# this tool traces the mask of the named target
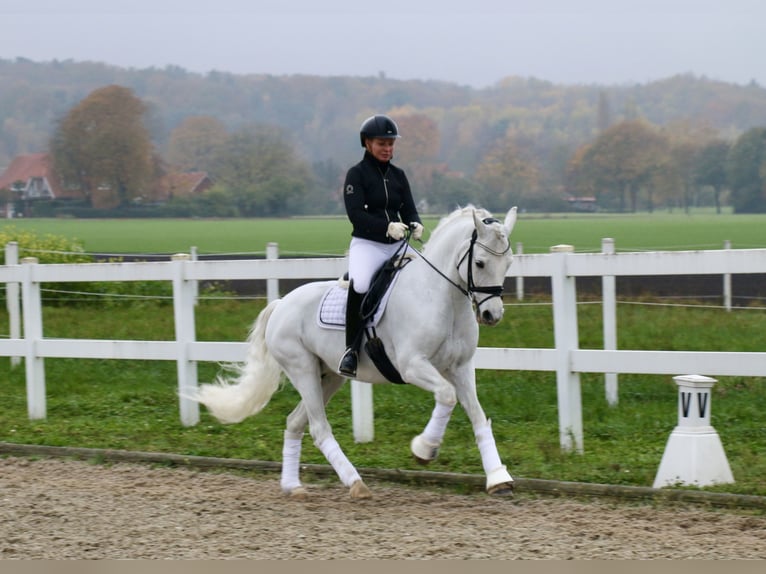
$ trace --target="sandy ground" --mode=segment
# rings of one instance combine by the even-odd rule
[[[582,501],[536,497],[518,493],[515,499],[491,498],[483,494],[459,495],[440,490],[368,483],[374,494],[371,500],[354,501],[336,481],[309,486],[311,497],[305,501],[290,500],[281,494],[276,475],[244,475],[130,464],[100,465],[56,459],[36,460],[0,458],[0,559],[548,559],[766,559],[766,516],[740,511]]]

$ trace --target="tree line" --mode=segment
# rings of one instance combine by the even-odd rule
[[[212,189],[194,198],[175,198],[163,209],[197,215],[266,216],[342,213],[339,191],[346,168],[361,156],[357,135],[359,123],[371,113],[388,113],[398,122],[403,138],[398,142],[396,162],[407,170],[424,212],[440,213],[469,202],[499,211],[514,203],[527,210],[558,211],[566,209],[568,196],[593,196],[600,209],[626,211],[732,205],[736,212],[766,212],[766,91],[757,85],[737,86],[686,76],[634,87],[558,86],[535,79],[507,78],[482,91],[438,82],[401,82],[378,78],[341,78],[242,76],[212,72],[205,77],[176,68],[140,71],[65,62],[42,64],[0,61],[0,79],[13,77],[0,99],[0,153],[50,151],[66,184],[81,190],[85,202],[106,191],[117,194],[123,206],[147,199],[151,181],[167,170],[207,171],[216,183]],[[70,78],[71,85],[88,85],[105,78],[123,81],[97,86],[72,102],[74,91],[61,89],[45,102],[33,100],[32,108],[48,105],[46,113],[36,116],[49,124],[44,142],[30,136],[26,147],[22,145],[25,117],[18,100],[36,80],[43,86],[53,78]]]

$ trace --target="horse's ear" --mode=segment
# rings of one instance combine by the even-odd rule
[[[486,225],[478,214],[476,209],[472,209],[472,214],[474,222],[474,225],[477,231],[481,234]]]
[[[505,218],[504,225],[508,237],[510,237],[512,230],[515,225],[516,220],[517,216],[517,206],[513,206],[507,213]]]
[[[472,209],[472,214],[474,222],[475,229],[476,229],[480,237],[486,237],[485,233],[488,233],[489,225],[481,216],[476,209]]]

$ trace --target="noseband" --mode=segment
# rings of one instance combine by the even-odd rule
[[[501,252],[496,251],[478,241],[478,231],[474,229],[468,249],[458,262],[456,268],[458,269],[464,260],[468,259],[467,276],[467,290],[460,288],[466,295],[471,297],[476,307],[478,313],[482,304],[494,297],[502,297],[503,285],[491,286],[476,286],[473,279],[473,265],[474,247],[477,246],[494,255],[499,256],[505,255],[511,248],[510,240],[507,248]],[[485,218],[482,223],[488,224],[500,221],[493,218]],[[476,296],[477,293],[488,295],[479,301]]]

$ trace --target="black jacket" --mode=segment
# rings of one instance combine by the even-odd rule
[[[404,171],[389,162],[383,164],[377,160],[366,150],[363,159],[348,170],[343,189],[343,194],[346,211],[353,227],[352,236],[390,244],[395,241],[386,236],[388,225],[392,221],[400,221],[407,224],[421,221],[414,203],[409,183]]]

